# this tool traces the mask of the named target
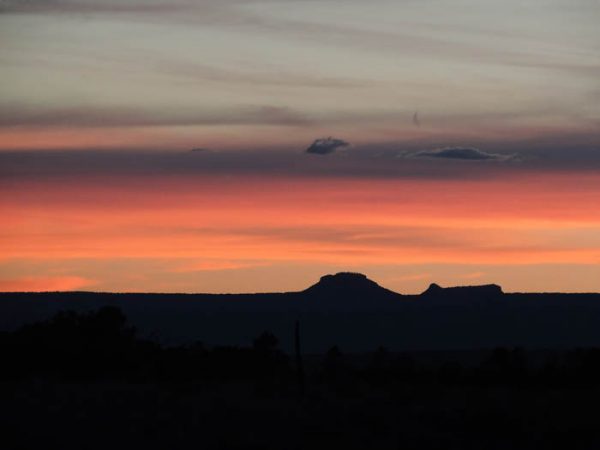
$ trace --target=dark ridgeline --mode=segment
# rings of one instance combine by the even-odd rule
[[[504,294],[498,285],[446,288],[432,285],[420,296],[404,296],[385,289],[360,274],[343,273],[323,277],[316,285],[298,293],[239,295],[106,294],[90,293],[1,294],[0,299],[4,330],[0,335],[0,430],[3,448],[120,449],[449,449],[600,449],[597,409],[600,399],[600,349],[592,348],[598,341],[599,295],[529,294]],[[171,326],[185,329],[178,341],[163,338]],[[496,348],[488,343],[506,341],[530,348],[507,345]],[[157,325],[158,335],[149,332]]]
[[[241,345],[264,330],[270,330],[281,338],[282,348],[291,353],[295,345],[292,330],[296,321],[301,321],[303,328],[302,344],[304,352],[321,353],[336,344],[350,352],[368,351],[382,344],[391,350],[453,350],[491,348],[499,346],[521,346],[533,348],[571,348],[579,346],[600,346],[600,294],[506,294],[496,285],[443,288],[433,284],[420,295],[402,295],[383,288],[363,275],[354,272],[323,276],[318,283],[301,292],[261,294],[120,294],[79,292],[57,293],[0,293],[0,330],[12,330],[25,323],[47,319],[60,310],[89,311],[104,306],[118,306],[143,335],[170,344],[183,344],[199,340],[209,345]]]

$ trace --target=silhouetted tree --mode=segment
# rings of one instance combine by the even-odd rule
[[[343,356],[340,350],[337,346],[332,346],[327,352],[324,359],[322,372],[325,380],[330,383],[339,383],[343,372],[345,368],[343,362]]]
[[[276,350],[279,342],[276,336],[269,332],[265,331],[255,339],[254,338],[253,346],[256,351],[263,352],[268,352],[266,353],[272,352]]]

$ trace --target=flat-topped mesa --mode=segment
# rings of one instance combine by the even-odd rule
[[[375,282],[367,278],[366,275],[360,273],[346,272],[341,272],[334,275],[325,275],[321,277],[318,283],[308,288],[305,292],[310,292],[314,293],[319,292],[325,292],[329,293],[338,292],[343,292],[354,293],[362,291],[380,290],[385,290]]]
[[[325,275],[314,285],[302,292],[308,296],[318,298],[320,303],[333,303],[341,305],[352,303],[372,304],[382,300],[387,302],[391,298],[400,296],[401,295],[384,288],[368,278],[364,274],[348,272],[343,272],[333,275]]]
[[[437,284],[433,283],[420,295],[426,298],[454,300],[469,299],[483,300],[496,298],[502,296],[503,292],[501,286],[494,284],[471,286],[463,286],[443,288]]]

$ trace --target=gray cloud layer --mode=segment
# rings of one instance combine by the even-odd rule
[[[12,179],[48,177],[93,176],[129,176],[166,174],[177,175],[224,175],[228,176],[245,175],[350,178],[358,177],[387,179],[394,178],[431,178],[436,179],[489,177],[494,173],[513,167],[501,164],[482,165],[476,170],[472,170],[472,165],[450,165],[427,159],[399,159],[389,155],[374,157],[370,149],[355,149],[344,158],[316,157],[292,150],[284,151],[222,151],[218,152],[198,151],[194,152],[183,148],[180,152],[154,151],[110,151],[106,150],[30,151],[0,152],[0,183]]]
[[[255,0],[200,0],[196,1],[178,0],[157,0],[0,0],[0,14],[102,14],[127,15],[138,20],[147,20],[193,25],[224,26],[275,34],[289,38],[316,41],[330,45],[347,46],[396,54],[400,49],[404,52],[415,54],[429,53],[443,59],[457,58],[461,60],[496,64],[500,62],[508,66],[572,72],[592,78],[598,76],[600,65],[593,61],[570,60],[565,62],[553,56],[511,47],[496,47],[485,44],[486,39],[460,40],[447,40],[447,33],[456,29],[446,27],[444,34],[435,33],[440,24],[422,24],[423,32],[417,35],[401,30],[388,31],[359,28],[332,22],[327,24],[312,20],[293,19],[261,14],[248,7],[262,2]],[[580,1],[569,5],[572,10],[592,17],[600,11],[596,1]],[[460,31],[474,37],[490,35],[490,29],[460,27]],[[284,4],[286,0],[271,0],[275,4]],[[329,83],[326,81],[312,80],[317,83]],[[495,33],[503,37],[496,26]]]
[[[83,150],[59,151],[0,151],[0,188],[10,187],[13,180],[61,179],[65,177],[112,176],[122,177],[151,176],[162,174],[192,176],[218,175],[229,176],[247,175],[295,177],[389,179],[490,179],[516,173],[576,171],[596,173],[600,168],[600,154],[596,148],[572,148],[567,155],[562,149],[518,150],[521,157],[518,164],[480,163],[461,163],[454,158],[433,158],[397,157],[398,150],[385,150],[373,146],[352,148],[344,158],[330,157],[308,157],[297,149],[229,151],[192,151],[188,148],[179,151]]]

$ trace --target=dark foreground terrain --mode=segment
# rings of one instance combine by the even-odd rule
[[[383,288],[363,275],[350,273],[323,276],[320,281],[303,291],[286,293],[218,295],[204,294],[100,293],[86,292],[0,293],[0,331],[12,331],[24,324],[48,319],[61,310],[92,311],[104,306],[120,307],[141,335],[168,345],[183,345],[199,340],[210,346],[244,346],[265,329],[279,336],[281,348],[288,352],[294,350],[293,331],[295,322],[300,321],[303,328],[303,350],[312,353],[323,353],[336,344],[350,353],[365,353],[383,344],[392,351],[437,350],[474,350],[482,348],[509,347],[568,349],[578,347],[600,346],[600,294],[505,293],[496,285],[443,288],[433,284],[421,295],[402,295]]]
[[[138,336],[118,307],[106,307],[89,312],[63,312],[50,319],[0,334],[0,433],[3,449],[55,448],[60,449],[442,449],[600,449],[600,350],[591,348],[554,351],[511,348],[449,352],[389,352],[383,347],[361,354],[345,354],[336,346],[319,355],[280,351],[277,337],[266,331],[244,346],[206,347],[199,342],[169,347]],[[302,344],[303,329],[297,329],[295,344]]]

